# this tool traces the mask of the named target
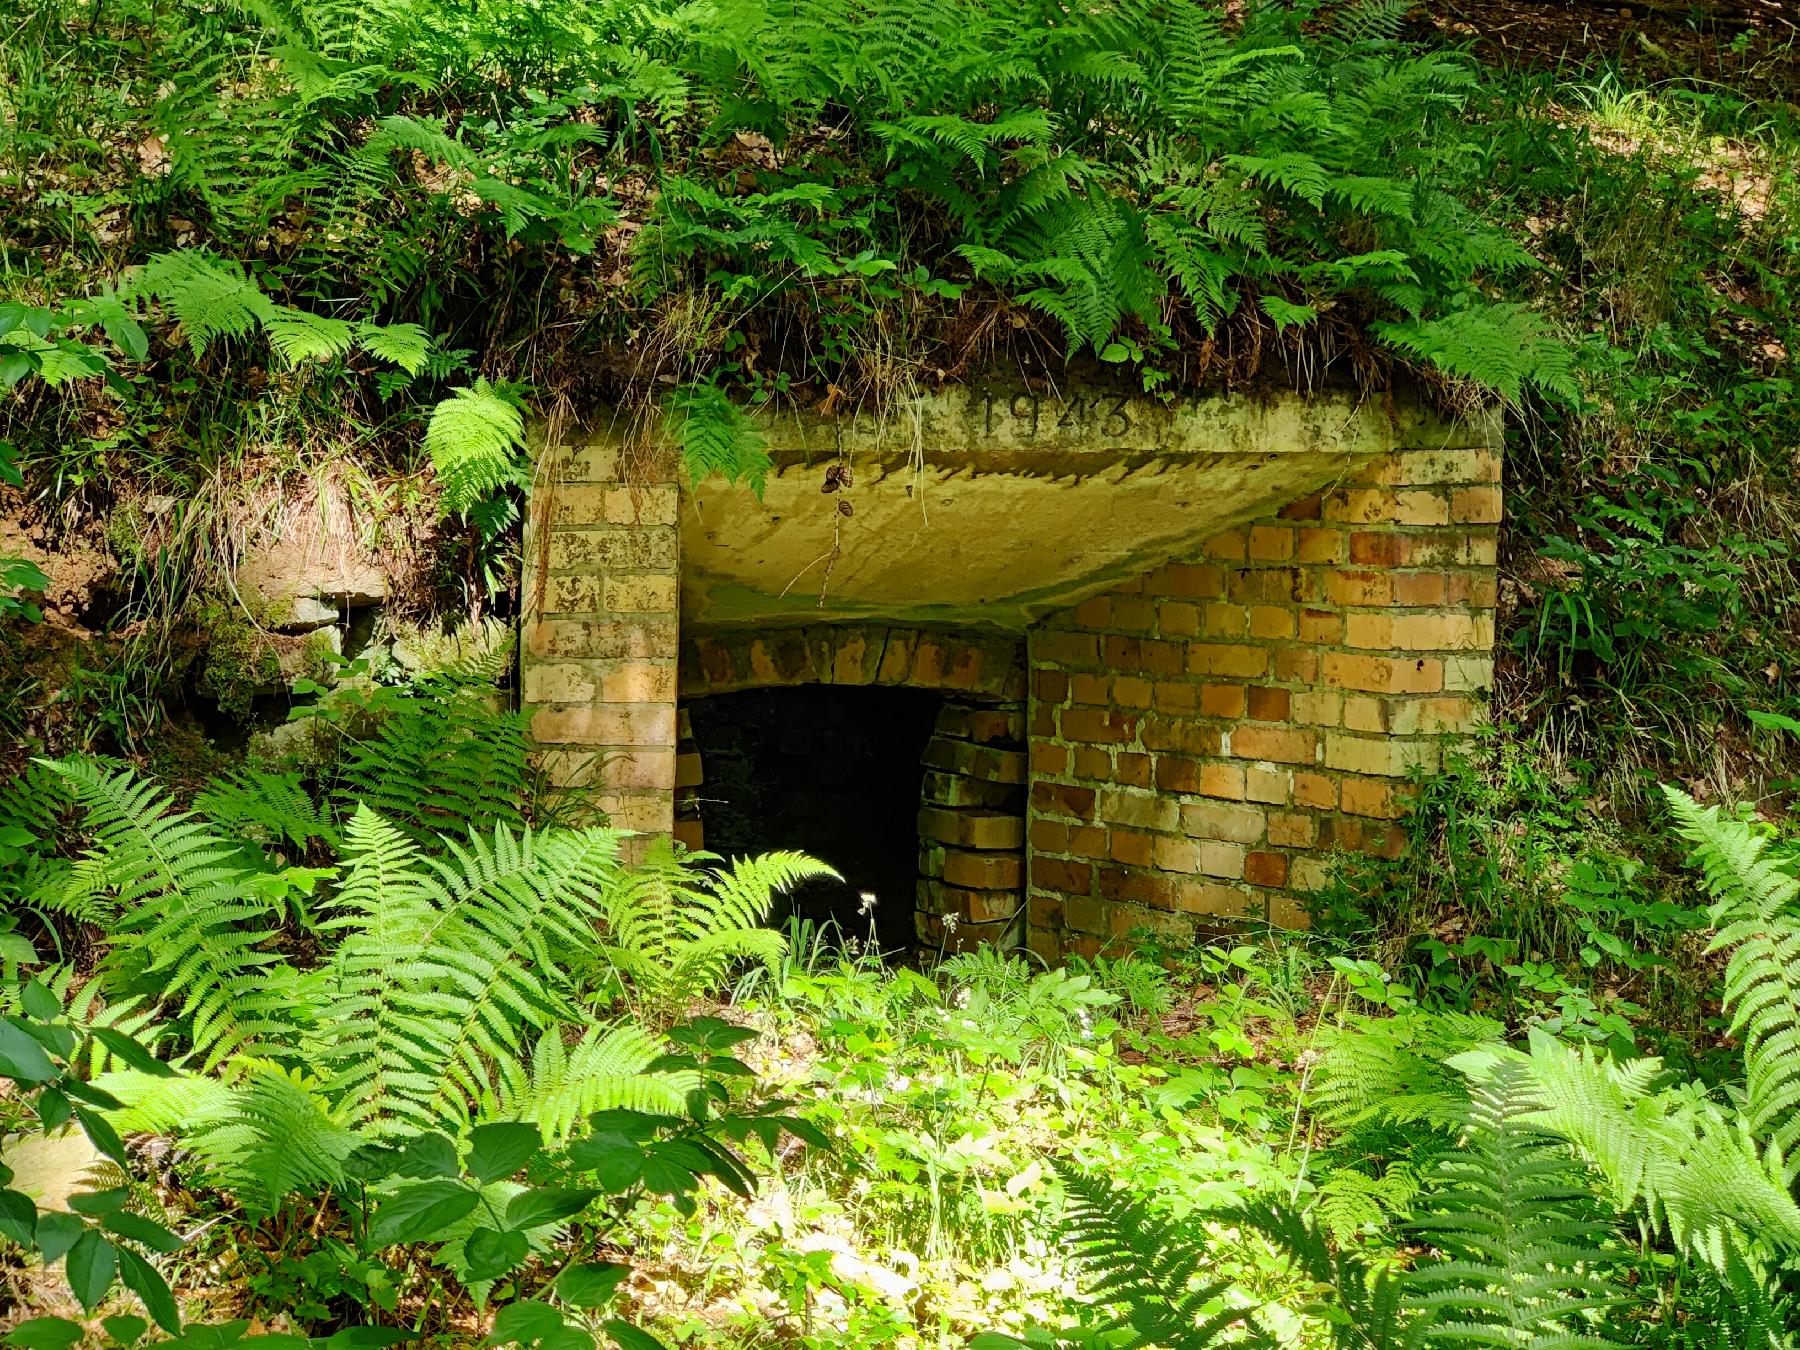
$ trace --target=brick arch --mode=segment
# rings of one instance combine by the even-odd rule
[[[818,684],[924,689],[947,696],[922,759],[925,771],[918,817],[920,860],[914,911],[917,937],[923,947],[959,951],[984,942],[1016,947],[1023,941],[1026,759],[1025,700],[1027,685],[1023,640],[1001,636],[976,636],[903,626],[819,625],[798,629],[702,634],[682,644],[677,687],[682,702],[750,689]],[[704,847],[704,766],[685,706],[679,710],[674,835],[690,847]]]
[[[1005,635],[977,635],[895,625],[815,625],[777,630],[721,630],[700,634],[683,643],[678,666],[678,697],[686,699],[747,689],[803,684],[868,685],[919,688],[982,701],[1018,702],[1027,695],[1023,641]]]

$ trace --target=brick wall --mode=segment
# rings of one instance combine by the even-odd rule
[[[1108,938],[1140,925],[1175,934],[1250,919],[1292,926],[1305,923],[1304,895],[1324,882],[1334,851],[1397,852],[1408,772],[1437,763],[1445,734],[1465,733],[1480,722],[1493,669],[1496,527],[1501,515],[1500,456],[1442,435],[1449,444],[1403,450],[1374,461],[1341,485],[1209,540],[1191,561],[1172,562],[1042,622],[1030,635],[1029,944],[1045,957],[1097,950]]]
[[[946,703],[922,758],[926,768],[919,811],[920,871],[914,917],[920,944],[929,949],[964,951],[983,943],[1017,947],[1024,936],[1024,803],[1026,771],[1023,705]]]
[[[651,481],[625,482],[619,440],[602,435],[551,448],[539,459],[543,481],[532,495],[532,518],[526,546],[525,610],[520,653],[522,703],[531,712],[530,731],[543,771],[557,788],[584,790],[616,826],[661,835],[671,831],[676,773],[676,677],[679,579],[678,490],[673,480],[650,473]]]

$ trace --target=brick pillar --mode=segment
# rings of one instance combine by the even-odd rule
[[[1397,853],[1410,771],[1437,766],[1445,738],[1469,733],[1482,719],[1492,674],[1501,463],[1497,420],[1458,429],[1416,418],[1396,451],[1367,462],[1338,485],[1212,539],[1189,561],[1169,563],[1044,621],[1030,637],[1029,944],[1041,954],[1090,953],[1140,924],[1175,936],[1246,920],[1304,925],[1307,894],[1326,882],[1334,852]]]
[[[676,775],[676,662],[678,647],[678,488],[668,472],[647,472],[634,455],[628,482],[621,440],[609,434],[593,434],[546,450],[532,495],[525,567],[521,689],[540,763],[555,788],[581,792],[618,827],[657,835],[671,832]]]
[[[916,930],[922,945],[961,952],[982,944],[1017,947],[1023,932],[1024,825],[1022,796],[1025,777],[1022,706],[948,703],[940,712],[922,760],[927,769],[918,821],[920,868],[915,915]]]

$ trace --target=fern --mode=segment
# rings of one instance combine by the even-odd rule
[[[259,849],[289,847],[303,852],[316,842],[335,849],[338,835],[327,809],[313,799],[297,774],[269,772],[251,768],[241,768],[211,782],[194,798],[195,811],[226,831],[252,843]]]
[[[136,281],[137,292],[159,298],[175,316],[196,357],[203,355],[208,345],[222,338],[244,337],[279,318],[279,310],[239,263],[226,261],[204,250],[187,249],[155,255],[142,269]]]
[[[539,1126],[553,1146],[567,1139],[580,1121],[597,1111],[620,1109],[667,1116],[681,1116],[687,1111],[691,1093],[701,1087],[700,1076],[692,1070],[648,1071],[662,1051],[661,1041],[639,1025],[624,1023],[607,1027],[589,1026],[573,1044],[566,1045],[559,1030],[545,1031],[532,1050],[528,1072],[520,1065],[502,1066],[495,1097],[483,1104],[483,1114],[492,1119],[529,1121]]]
[[[1250,1310],[1232,1302],[1230,1281],[1207,1278],[1214,1267],[1204,1233],[1171,1223],[1151,1213],[1142,1201],[1105,1182],[1059,1167],[1067,1201],[1061,1229],[1076,1262],[1086,1275],[1085,1288],[1105,1315],[1089,1324],[1111,1344],[1123,1346],[1164,1346],[1171,1350],[1200,1350],[1217,1344],[1229,1329],[1249,1325]]]
[[[1409,1305],[1421,1314],[1423,1340],[1458,1345],[1488,1343],[1530,1350],[1584,1350],[1622,1343],[1606,1338],[1600,1313],[1619,1301],[1618,1292],[1598,1273],[1616,1258],[1606,1250],[1607,1226],[1595,1217],[1584,1178],[1574,1169],[1557,1137],[1531,1121],[1541,1104],[1532,1094],[1530,1074],[1515,1060],[1500,1060],[1472,1091],[1464,1146],[1440,1162],[1429,1215],[1413,1222],[1449,1259],[1418,1266],[1406,1279]]]
[[[670,395],[665,409],[668,429],[680,448],[682,465],[695,486],[716,475],[733,485],[743,480],[760,499],[772,462],[766,452],[762,436],[748,417],[715,383],[686,386]]]
[[[495,825],[516,829],[522,825],[529,784],[524,714],[494,712],[487,699],[453,673],[421,685],[412,696],[384,704],[386,714],[372,733],[349,743],[337,768],[335,794],[346,812],[362,804],[407,828],[419,842],[432,843],[440,833],[485,830]],[[469,658],[467,674],[476,675],[483,664],[505,659],[492,651]]]
[[[761,926],[769,914],[774,893],[811,878],[837,876],[831,869],[798,853],[776,852],[703,872],[696,866],[714,855],[690,853],[678,859],[667,840],[657,840],[643,863],[606,892],[602,900],[606,939],[604,955],[628,981],[647,1011],[666,1015],[713,984],[732,961],[751,958],[773,967],[787,948],[781,935]]]
[[[105,962],[109,978],[128,985],[147,978],[185,1024],[194,1046],[211,1065],[277,1026],[282,994],[267,983],[276,955],[259,949],[270,934],[272,905],[254,900],[253,878],[268,869],[245,866],[245,848],[226,841],[192,815],[174,812],[167,796],[126,769],[111,771],[83,760],[51,763],[84,811],[93,837],[88,853],[72,872],[69,884],[82,894],[109,902],[113,946]]]
[[[524,421],[518,406],[485,380],[478,380],[474,386],[457,390],[435,406],[426,429],[425,447],[444,492],[443,505],[447,512],[465,513],[499,489],[523,485]]]
[[[1708,951],[1729,951],[1723,997],[1733,1033],[1744,1041],[1748,1128],[1790,1158],[1800,1137],[1800,903],[1800,884],[1791,855],[1783,851],[1772,854],[1770,833],[1752,824],[1726,817],[1715,807],[1703,808],[1679,789],[1664,788],[1681,835],[1694,846],[1692,861],[1700,865],[1711,900],[1710,913],[1716,932]]]
[[[1372,330],[1394,346],[1426,360],[1450,374],[1470,379],[1516,402],[1528,381],[1568,400],[1578,398],[1573,351],[1552,332],[1544,320],[1519,304],[1476,305],[1436,319],[1375,323]]]

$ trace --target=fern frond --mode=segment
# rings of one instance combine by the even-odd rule
[[[184,249],[155,255],[144,265],[135,282],[135,293],[156,297],[174,314],[196,356],[203,355],[207,345],[221,338],[242,337],[280,318],[277,307],[238,262],[226,261],[202,249]]]
[[[730,484],[744,481],[760,499],[772,463],[764,447],[764,439],[747,414],[715,383],[703,383],[682,387],[668,397],[665,416],[669,431],[680,447],[682,462],[691,482],[697,485],[716,474]]]
[[[662,1051],[662,1042],[644,1028],[631,1022],[608,1027],[589,1026],[572,1045],[565,1045],[560,1029],[547,1030],[533,1046],[528,1077],[516,1069],[502,1074],[497,1096],[481,1112],[490,1118],[527,1121],[539,1125],[552,1147],[566,1140],[581,1121],[598,1110],[621,1109],[672,1116],[685,1114],[690,1093],[702,1085],[698,1073],[689,1070],[648,1072],[648,1067]]]
[[[1767,829],[1723,815],[1716,806],[1704,808],[1677,788],[1664,788],[1680,834],[1693,845],[1692,861],[1701,867],[1712,903],[1709,910],[1716,932],[1708,951],[1729,951],[1723,998],[1733,1032],[1744,1044],[1749,1127],[1790,1159],[1800,1143],[1800,904],[1800,882],[1791,853],[1771,850],[1772,839]]]
[[[445,511],[463,513],[499,489],[523,483],[524,420],[519,408],[484,379],[470,387],[459,389],[437,404],[426,428],[425,447],[444,492]]]
[[[278,957],[258,948],[271,933],[273,906],[247,898],[255,893],[251,880],[268,869],[245,865],[247,845],[228,842],[191,814],[174,812],[168,796],[127,769],[114,770],[73,758],[50,763],[85,811],[93,842],[70,881],[89,895],[109,897],[113,907],[105,969],[110,982],[128,985],[133,978],[155,977],[158,995],[185,1021],[193,1045],[212,1065],[259,1035],[278,1029],[284,1013],[280,992],[269,988],[268,975]]]

